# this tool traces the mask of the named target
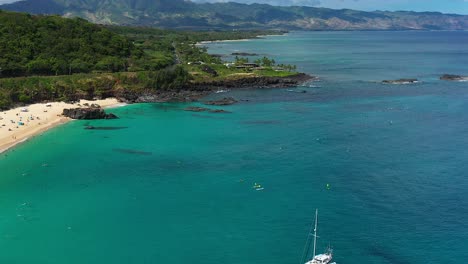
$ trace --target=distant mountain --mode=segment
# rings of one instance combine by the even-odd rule
[[[94,23],[124,25],[138,25],[170,28],[199,29],[259,29],[320,30],[468,30],[468,16],[430,12],[392,12],[382,11],[368,12],[345,9],[339,10],[309,7],[280,7],[263,4],[215,3],[208,3],[198,4],[184,0],[26,0],[10,4],[0,5],[0,9],[39,14],[57,14],[67,17],[82,17]]]

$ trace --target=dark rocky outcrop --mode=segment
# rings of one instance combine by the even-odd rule
[[[112,113],[108,113],[107,115],[106,113],[104,119],[118,119],[119,117]]]
[[[448,74],[445,74],[440,77],[440,80],[451,81],[468,81],[468,76],[464,76]]]
[[[220,106],[231,105],[237,103],[238,101],[231,97],[225,97],[219,100],[215,100],[209,101],[204,102],[205,105],[215,105]]]
[[[233,89],[238,88],[284,88],[288,87],[297,86],[308,81],[313,80],[318,80],[318,78],[303,73],[299,73],[294,75],[286,77],[276,77],[254,76],[245,76],[235,79],[229,79],[212,81],[192,83],[190,85],[187,89],[202,90],[210,90],[222,88],[229,88]]]
[[[387,84],[413,84],[418,82],[418,79],[398,79],[396,80],[383,80],[382,83]]]
[[[193,102],[211,93],[212,91],[208,89],[202,89],[198,90],[192,89],[186,89],[182,90],[158,91],[149,91],[151,90],[141,92],[139,91],[129,91],[127,90],[122,93],[119,93],[116,97],[119,101],[127,103],[150,103],[173,102]]]
[[[67,117],[74,119],[114,119],[118,118],[117,116],[111,113],[107,114],[103,109],[99,108],[75,108],[71,109],[64,109],[62,114]]]
[[[248,76],[242,77],[232,80],[223,80],[189,83],[177,90],[164,90],[156,91],[152,90],[140,91],[123,90],[116,93],[113,95],[120,101],[126,103],[134,103],[187,102],[195,102],[219,89],[228,88],[281,88],[297,86],[311,80],[318,80],[318,78],[305,74],[302,73],[287,77],[266,77]]]

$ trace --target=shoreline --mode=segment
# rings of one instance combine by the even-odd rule
[[[210,44],[226,42],[236,42],[241,41],[241,42],[254,40],[256,39],[260,39],[265,37],[282,36],[288,36],[290,32],[286,32],[282,34],[274,34],[260,35],[256,36],[253,38],[235,39],[225,40],[220,40],[202,41],[198,42],[194,45],[198,46],[206,44]]]
[[[129,94],[125,97],[119,98],[120,100],[129,104],[136,103],[151,103],[174,102],[193,102],[197,101],[201,98],[214,93],[220,89],[246,89],[285,88],[299,86],[310,81],[319,81],[318,77],[309,75],[304,73],[297,73],[290,76],[279,77],[257,76],[250,75],[232,79],[216,80],[187,83],[180,91],[170,91],[146,92]]]
[[[134,103],[176,102],[183,102],[196,101],[203,97],[213,93],[220,88],[237,88],[241,89],[250,88],[282,88],[300,85],[302,83],[311,80],[316,80],[316,77],[301,73],[295,75],[286,77],[260,77],[256,76],[238,79],[190,84],[182,91],[175,93],[173,91],[162,93],[148,93],[136,94],[131,98],[111,98],[93,101],[87,100],[81,100],[77,103],[73,104],[61,102],[43,103],[38,103],[23,107],[19,107],[5,111],[0,112],[0,154],[4,153],[18,145],[31,139],[49,130],[73,120],[73,119],[62,116],[63,109],[68,108],[76,108],[86,103],[90,104],[98,104],[103,108],[112,108]],[[26,113],[21,110],[27,109]]]
[[[320,79],[316,76],[312,76],[305,73],[296,73],[289,76],[278,77],[264,76],[247,75],[240,78],[234,79],[228,79],[215,81],[211,81],[192,83],[188,88],[188,90],[202,90],[215,91],[218,89],[226,88],[231,89],[252,89],[275,88],[286,88],[295,86],[299,86],[307,82],[312,81],[316,81]]]
[[[80,107],[76,104],[72,104],[61,102],[51,102],[49,107],[46,103],[31,104],[25,107],[19,107],[5,111],[0,112],[0,116],[2,119],[0,121],[0,154],[2,154],[18,145],[27,141],[49,130],[73,120],[73,119],[61,116],[63,109],[68,108],[73,108]],[[87,103],[90,104],[98,104],[103,108],[112,108],[127,105],[114,98],[108,98],[108,99],[92,101],[88,100],[80,100],[81,104]],[[25,109],[29,110],[26,112],[20,111]],[[19,125],[20,121],[24,125]]]

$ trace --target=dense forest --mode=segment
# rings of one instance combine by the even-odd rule
[[[138,70],[156,70],[161,69],[171,64],[173,60],[170,50],[164,53],[166,55],[145,53],[141,48],[134,45],[128,38],[113,32],[102,26],[92,24],[80,18],[66,19],[56,16],[38,16],[0,11],[0,77],[12,77],[34,75],[60,75],[76,73],[133,71]]]

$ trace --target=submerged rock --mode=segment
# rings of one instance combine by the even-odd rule
[[[143,151],[131,149],[126,149],[116,148],[112,150],[116,152],[131,154],[142,155],[152,155],[152,152]]]
[[[117,117],[116,115],[112,113],[108,113],[108,115],[107,113],[105,119],[118,119],[118,115]]]
[[[440,80],[451,81],[468,81],[468,76],[464,76],[448,74],[445,74],[440,77]]]
[[[397,80],[383,80],[382,83],[387,84],[413,84],[418,82],[418,79],[399,79]]]
[[[101,127],[89,126],[90,125],[84,127],[86,128],[83,129],[90,130],[117,130],[126,129],[129,127]]]
[[[211,109],[201,107],[197,107],[191,106],[192,107],[188,107],[184,109],[184,111],[199,112],[203,112],[208,111]]]
[[[206,105],[216,105],[220,106],[225,105],[231,105],[237,103],[238,101],[231,97],[225,97],[219,100],[207,101],[203,103]]]
[[[64,109],[62,114],[67,117],[74,119],[114,119],[118,118],[117,116],[111,113],[107,114],[106,114],[104,110],[100,108],[74,108],[72,109]]]
[[[273,124],[277,124],[281,123],[277,120],[255,120],[251,121],[245,121],[242,123],[247,124],[255,124],[262,125]]]
[[[230,113],[232,112],[221,109],[212,109],[208,111],[211,113]]]
[[[198,112],[202,112],[219,113],[229,113],[231,112],[221,109],[213,109],[201,107],[197,107],[193,106],[192,107],[188,107],[183,110],[185,111]]]

